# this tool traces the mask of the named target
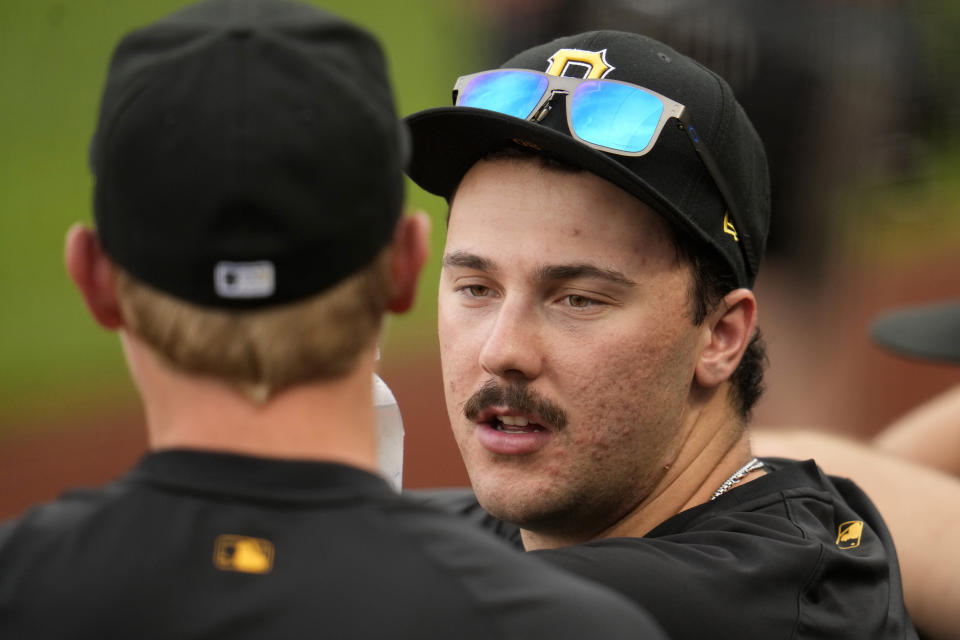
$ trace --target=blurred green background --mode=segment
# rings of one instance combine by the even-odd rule
[[[61,245],[67,228],[76,220],[91,224],[91,176],[87,167],[87,153],[111,51],[122,34],[188,3],[182,0],[75,0],[67,2],[28,0],[1,0],[0,9],[0,239],[0,432],[50,423],[108,403],[133,401],[116,337],[96,328],[64,273]],[[460,3],[444,0],[332,0],[314,3],[364,25],[381,39],[387,52],[401,114],[449,101],[449,80],[468,68],[476,56],[477,30],[469,26]],[[395,358],[433,340],[434,314],[431,291],[438,272],[433,259],[415,313],[392,321],[384,351]],[[409,188],[409,207],[424,208],[442,216],[442,201],[414,188]],[[434,244],[442,242],[442,218],[435,217]]]
[[[401,115],[447,103],[456,76],[497,65],[517,51],[560,34],[600,27],[639,28],[704,61],[730,79],[768,144],[777,194],[771,250],[757,284],[761,320],[769,345],[768,391],[755,414],[766,425],[825,427],[857,435],[873,434],[894,416],[960,380],[956,368],[899,360],[872,347],[865,335],[877,312],[895,305],[960,296],[960,29],[960,4],[954,0],[899,2],[863,0],[670,0],[316,0],[316,4],[365,25],[382,40],[390,63]],[[122,470],[143,447],[136,398],[115,336],[99,329],[87,314],[63,269],[62,244],[66,229],[76,221],[91,222],[91,181],[86,155],[112,48],[122,34],[186,4],[185,0],[0,0],[0,518],[76,482],[101,482]],[[385,377],[397,393],[407,422],[408,472],[413,487],[464,479],[444,421],[435,340],[435,292],[445,215],[445,203],[409,184],[408,207],[427,209],[433,220],[433,252],[414,312],[391,320],[383,345]],[[10,489],[34,486],[37,491],[13,502]],[[120,422],[113,431],[96,431],[96,424]],[[123,449],[112,459],[106,450],[119,441]],[[56,472],[63,478],[44,484]]]

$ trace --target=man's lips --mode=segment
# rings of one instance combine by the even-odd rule
[[[534,453],[547,444],[555,431],[540,423],[536,416],[529,416],[503,409],[488,409],[480,412],[476,421],[476,436],[481,445],[492,453],[503,455],[526,455]]]
[[[547,430],[556,430],[537,415],[521,412],[513,411],[507,408],[486,408],[479,413],[474,421],[478,424],[486,424],[503,431],[514,431],[525,432]]]

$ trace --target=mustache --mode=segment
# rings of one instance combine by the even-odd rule
[[[537,416],[547,426],[551,426],[559,430],[566,426],[568,420],[566,412],[557,404],[533,390],[528,385],[520,383],[500,384],[493,380],[489,380],[464,403],[464,415],[473,422],[477,421],[481,412],[488,407],[507,407],[510,411],[518,413]]]

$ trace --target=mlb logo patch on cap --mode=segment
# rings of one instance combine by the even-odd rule
[[[275,292],[275,268],[273,263],[269,261],[241,262],[220,261],[215,265],[214,274],[214,283],[216,294],[223,298],[239,299],[262,298],[270,297]]]

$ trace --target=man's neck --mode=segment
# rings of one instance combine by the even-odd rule
[[[298,385],[277,394],[261,404],[255,403],[223,382],[211,377],[189,375],[173,370],[159,359],[153,351],[134,337],[124,335],[124,346],[144,403],[150,448],[154,450],[181,448],[226,452],[263,457],[338,462],[373,471],[377,468],[375,421],[372,393],[373,349],[362,354],[355,369],[341,378]]]
[[[652,490],[622,517],[612,524],[584,538],[581,533],[574,536],[520,530],[526,550],[562,547],[590,540],[618,537],[642,537],[669,518],[685,510],[709,501],[719,487],[739,469],[752,458],[748,433],[728,408],[724,394],[714,394],[713,399],[693,415],[686,437],[673,461],[661,473],[661,477]],[[746,474],[740,481],[741,485],[764,475],[762,470]]]

